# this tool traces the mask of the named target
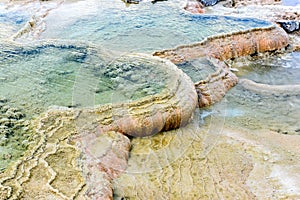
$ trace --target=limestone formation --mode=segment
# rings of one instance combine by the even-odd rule
[[[30,141],[30,132],[27,126],[29,122],[26,120],[26,116],[23,111],[13,106],[11,102],[7,99],[0,97],[0,149],[1,147],[0,156],[0,173],[11,163],[19,159],[27,148]]]
[[[164,60],[150,56],[138,54],[133,54],[126,57],[136,59],[144,57],[145,61],[152,62],[152,67],[164,67],[164,73],[172,75],[166,81],[165,89],[158,93],[153,95],[147,96],[138,100],[126,103],[99,106],[96,111],[87,109],[82,111],[79,115],[79,119],[86,119],[82,124],[87,127],[95,127],[95,123],[100,131],[105,131],[112,130],[133,136],[140,137],[153,135],[159,132],[178,128],[187,124],[189,121],[197,105],[197,95],[192,82],[189,77],[180,70],[172,63],[168,60]]]
[[[222,60],[232,59],[240,57],[245,56],[271,51],[275,51],[284,48],[288,45],[289,41],[288,36],[282,29],[275,26],[272,26],[268,28],[259,28],[235,33],[209,37],[201,42],[189,45],[180,46],[174,49],[159,51],[156,52],[152,55],[168,59],[175,63],[185,62],[184,61],[206,56]]]
[[[215,73],[211,74],[204,80],[195,83],[195,87],[198,94],[198,103],[200,108],[209,106],[215,103],[220,101],[225,96],[226,92],[238,83],[238,79],[236,75],[232,72],[230,70],[223,62],[217,61],[216,60],[215,65],[217,67],[217,71]]]
[[[34,143],[30,147],[23,157],[6,170],[0,177],[0,199],[74,199],[78,198],[83,199],[108,199],[112,197],[112,193],[111,180],[119,175],[122,171],[126,169],[130,143],[127,137],[119,133],[113,132],[102,133],[96,137],[92,141],[78,140],[74,140],[74,136],[78,134],[77,128],[74,122],[74,111],[67,109],[61,110],[49,110],[36,124],[32,124],[32,129],[36,131]],[[92,132],[85,136],[90,137],[94,134]],[[88,146],[84,146],[88,143]]]
[[[289,41],[286,33],[281,29],[277,27],[268,27],[270,28],[255,29],[247,31],[217,36],[210,37],[203,41],[198,43],[178,47],[174,49],[155,52],[153,55],[169,59],[174,63],[178,63],[206,56],[215,60],[216,69],[217,69],[215,73],[210,75],[206,80],[202,80],[194,84],[198,94],[198,99],[199,107],[204,107],[212,104],[220,100],[230,88],[237,84],[238,79],[222,61],[255,54],[260,53],[278,50],[286,47]]]
[[[211,134],[204,133],[206,129],[199,131],[198,122],[195,117],[193,123],[189,123],[197,104],[197,100],[200,107],[208,106],[222,99],[226,92],[237,83],[237,78],[223,61],[253,54],[279,50],[286,47],[288,43],[288,37],[282,29],[275,27],[269,27],[218,36],[214,36],[196,44],[181,46],[175,49],[157,52],[153,55],[169,59],[176,63],[191,60],[200,57],[207,56],[216,68],[216,72],[212,74],[205,79],[194,84],[185,74],[169,61],[140,54],[133,54],[127,55],[120,61],[142,59],[153,64],[154,68],[165,68],[163,73],[171,74],[165,82],[165,88],[156,93],[124,102],[96,106],[92,108],[54,108],[47,111],[25,128],[33,134],[33,142],[23,157],[7,168],[5,172],[0,174],[0,199],[112,199],[114,193],[121,198],[178,199],[182,198],[195,199],[213,199],[235,197],[242,199],[254,199],[258,194],[263,195],[259,188],[269,184],[271,189],[266,197],[282,197],[281,193],[272,189],[279,188],[277,181],[272,175],[273,164],[265,165],[265,157],[273,159],[272,163],[277,163],[276,155],[272,154],[272,150],[285,156],[285,151],[277,150],[272,143],[269,148],[261,150],[262,146],[253,139],[253,135],[244,138],[236,136],[234,132],[228,130],[228,136],[214,136],[206,145],[205,137],[210,138]],[[164,160],[164,167],[160,161],[156,163],[160,170],[149,173],[124,174],[120,176],[127,169],[130,147],[130,141],[125,135],[141,137],[154,135],[159,132],[175,129],[171,133],[163,133],[149,139],[142,147],[153,153],[152,159]],[[20,120],[24,117],[21,112],[3,107],[7,118],[1,119],[5,131],[8,124],[13,119]],[[37,36],[45,27],[43,21],[31,21],[13,39],[17,39],[30,32],[32,26],[39,26]],[[106,70],[108,76],[120,79],[126,77],[126,66],[119,66],[113,71]],[[242,80],[242,85],[253,90],[268,90],[269,86]],[[281,95],[286,88],[282,86],[272,86],[273,92]],[[84,61],[86,54],[75,54],[68,59]],[[267,173],[271,179],[262,181],[259,186],[255,185],[260,178],[264,178]],[[42,49],[53,45],[45,44],[30,52],[35,53]],[[287,91],[297,95],[299,90],[298,86]],[[187,150],[177,155],[180,145],[185,146]],[[216,1],[202,1],[206,5],[215,5]],[[294,163],[298,160],[296,156],[291,156],[295,161],[291,159],[283,161]],[[156,153],[160,148],[165,149],[169,148],[169,152]],[[132,158],[141,161],[149,156],[146,151],[143,158]],[[190,11],[202,12],[196,5]],[[137,142],[133,151],[139,151]],[[189,189],[185,190],[182,184],[188,185]],[[155,164],[148,162],[149,168]],[[136,79],[132,73],[129,78]],[[178,138],[181,132],[183,138]],[[267,141],[264,137],[260,141]],[[141,141],[146,138],[137,138]],[[167,134],[173,135],[166,138]],[[173,143],[173,148],[168,147]],[[124,76],[120,77],[119,72]]]

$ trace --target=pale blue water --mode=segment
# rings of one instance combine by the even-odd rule
[[[243,19],[231,17],[203,15],[194,15],[187,12],[182,9],[182,5],[177,1],[160,2],[155,4],[148,2],[141,3],[137,5],[131,5],[128,7],[121,1],[117,0],[113,0],[89,5],[82,4],[82,15],[77,15],[78,7],[65,5],[59,10],[52,12],[47,19],[48,24],[47,29],[42,35],[43,38],[58,38],[80,40],[88,41],[105,47],[110,49],[122,51],[149,52],[161,49],[172,48],[179,45],[200,41],[208,36],[242,30],[246,30],[250,28],[271,26],[271,23],[257,19]],[[86,12],[88,6],[94,7]],[[58,22],[57,19],[64,19]]]
[[[300,5],[300,0],[282,0],[282,4],[286,6],[293,6]]]
[[[256,82],[267,84],[276,85],[300,84],[300,52],[295,52],[283,55],[279,57],[274,56],[269,59],[260,59],[244,65],[243,67],[239,68],[239,72],[237,74],[242,77],[250,79]]]
[[[21,28],[30,18],[30,14],[25,12],[26,11],[14,10],[13,11],[5,9],[5,5],[0,3],[0,23],[4,23],[15,26],[19,28]]]
[[[287,92],[278,94],[275,91],[272,95],[263,93],[259,93],[245,88],[240,84],[238,84],[228,92],[223,100],[219,103],[220,104],[207,109],[216,117],[217,116],[223,118],[225,123],[234,127],[243,127],[252,130],[261,130],[265,129],[277,132],[283,134],[300,134],[300,94]],[[273,85],[300,85],[300,52],[295,52],[289,54],[283,55],[279,57],[275,56],[268,58],[245,63],[245,65],[239,68],[237,75],[241,78],[249,79],[258,83]]]

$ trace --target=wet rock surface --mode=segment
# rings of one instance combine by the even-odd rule
[[[299,141],[299,137],[285,137],[281,139],[279,134],[262,129],[255,131],[246,131],[241,125],[237,128],[226,123],[219,127],[215,124],[221,125],[223,118],[213,114],[207,118],[207,126],[199,126],[198,122],[181,129],[182,133],[178,132],[173,134],[172,131],[167,134],[158,135],[154,138],[150,138],[150,141],[137,141],[132,151],[131,160],[136,160],[144,154],[147,154],[149,159],[152,158],[152,171],[143,171],[142,167],[140,171],[131,171],[130,168],[118,178],[114,180],[115,197],[119,199],[142,199],[146,198],[151,199],[210,199],[226,198],[234,196],[243,199],[270,198],[296,199],[300,196],[295,191],[299,191],[297,184],[299,179],[293,175],[299,168],[298,153],[299,149],[295,140]],[[163,147],[166,142],[171,149],[174,146],[187,145],[185,149],[177,159],[172,159],[173,154],[166,154]],[[159,165],[160,161],[165,155],[169,155],[169,165]],[[177,141],[178,133],[183,134],[190,142],[186,144],[186,140],[181,140],[181,143],[172,142]],[[285,187],[292,187],[293,191],[287,192],[283,192]],[[293,183],[284,178],[286,176],[290,177]],[[282,142],[288,145],[284,147],[283,145],[276,146]],[[281,188],[276,190],[271,189],[274,187]],[[281,169],[283,173],[278,173]],[[291,163],[292,167],[288,167]]]
[[[128,138],[120,133],[112,132],[102,133],[95,136],[95,132],[90,132],[84,137],[93,137],[92,140],[78,139],[74,139],[78,133],[78,128],[74,122],[74,112],[69,109],[49,111],[37,121],[34,138],[34,142],[22,158],[0,175],[0,199],[13,199],[17,198],[26,199],[90,199],[105,199],[112,198],[112,190],[111,181],[126,169],[130,143]]]
[[[255,29],[243,32],[243,31],[231,34],[227,34],[218,36],[211,37],[201,42],[189,45],[180,46],[174,49],[155,52],[153,55],[169,59],[173,62],[176,63],[184,62],[186,60],[191,60],[202,56],[206,56],[218,59],[219,60],[227,60],[249,55],[271,51],[279,50],[286,47],[288,45],[289,41],[288,35],[281,29],[276,27],[271,27],[269,28]]]
[[[232,34],[212,37],[204,41],[191,45],[180,46],[175,49],[156,52],[153,55],[169,59],[175,63],[180,63],[198,58],[206,56],[215,60],[216,66],[216,72],[209,75],[207,79],[196,82],[195,85],[198,95],[198,102],[200,107],[208,106],[221,100],[229,89],[237,84],[238,79],[233,72],[231,72],[229,68],[223,61],[240,57],[252,55],[265,52],[280,50],[288,45],[288,36],[281,28],[271,27],[268,29],[256,29],[245,32],[241,32]]]
[[[228,91],[238,83],[238,77],[232,72],[230,70],[225,64],[220,62],[221,61],[216,61],[217,70],[216,72],[211,74],[204,80],[195,83],[195,87],[198,94],[198,103],[200,108],[206,107],[216,103],[222,100],[226,93]]]
[[[23,111],[17,108],[12,106],[9,100],[4,98],[0,98],[0,157],[0,172],[4,171],[8,165],[19,159],[27,149],[31,139],[31,132],[29,129],[29,121],[26,120],[25,115]]]

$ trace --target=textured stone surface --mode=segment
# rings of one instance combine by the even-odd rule
[[[0,173],[4,171],[9,164],[19,159],[27,148],[31,138],[31,131],[28,127],[29,121],[25,118],[26,116],[23,111],[19,109],[12,105],[11,101],[7,99],[0,97]]]
[[[163,130],[169,130],[181,127],[188,123],[197,104],[197,95],[192,82],[188,76],[186,75],[173,64],[170,61],[158,59],[150,56],[142,55],[147,59],[151,60],[159,66],[164,67],[165,73],[173,75],[167,80],[166,89],[157,94],[145,97],[140,100],[134,101],[131,103],[123,103],[112,106],[108,105],[98,109],[97,113],[99,119],[96,118],[99,130],[113,130],[133,136],[147,136],[155,134]],[[94,111],[84,111],[82,115],[94,116]],[[88,121],[87,125],[89,126],[94,121]],[[137,58],[141,55],[130,55]]]
[[[49,110],[36,124],[32,124],[36,131],[34,142],[24,156],[0,176],[0,199],[90,199],[107,199],[112,197],[112,193],[111,180],[119,175],[122,171],[126,169],[130,143],[128,138],[120,133],[112,132],[103,133],[92,140],[87,141],[83,139],[77,140],[71,139],[78,134],[73,111],[69,110]],[[88,146],[84,146],[85,142],[89,142]],[[91,132],[87,137],[94,135]]]
[[[279,50],[287,46],[289,41],[287,34],[281,29],[276,27],[272,27],[268,28],[260,28],[247,31],[238,32],[236,33],[210,37],[207,39],[201,42],[189,45],[180,46],[174,49],[155,52],[153,55],[169,59],[174,63],[178,63],[182,62],[186,60],[191,60],[202,56],[206,56],[214,58],[221,60],[225,60],[249,55],[271,51]]]
[[[112,180],[118,177],[122,172],[126,170],[128,157],[130,148],[130,140],[125,136],[119,133],[115,132],[107,132],[97,136],[93,135],[82,136],[79,140],[81,144],[81,149],[84,149],[83,159],[81,160],[84,170],[84,175],[87,186],[86,194],[89,198],[94,199],[112,199],[113,195]]]
[[[174,81],[174,88],[169,95],[147,98],[137,102],[103,106],[94,109],[80,110],[55,110],[49,111],[32,125],[36,132],[36,142],[21,160],[0,176],[0,199],[112,199],[113,188],[116,198],[136,199],[229,199],[233,197],[237,199],[255,199],[259,197],[266,199],[299,199],[299,137],[285,137],[269,131],[251,132],[239,132],[237,128],[226,129],[222,132],[214,131],[207,131],[208,127],[197,127],[201,123],[196,120],[187,126],[167,133],[162,133],[150,138],[142,138],[134,139],[129,169],[111,185],[111,181],[123,172],[127,164],[129,141],[125,136],[114,131],[145,136],[159,131],[176,128],[184,124],[190,119],[190,115],[184,116],[183,111],[190,108],[189,102],[193,105],[196,100],[195,95],[186,95],[186,85]],[[201,95],[216,89],[217,92],[205,98],[209,104],[222,96],[227,88],[236,82],[236,78],[227,67],[218,63],[217,71],[205,80],[204,89],[198,84]],[[238,51],[229,53],[228,42],[233,37],[229,36],[228,41],[216,38],[216,43],[225,44],[226,49],[225,53],[215,46],[211,46],[212,57],[220,59],[229,59],[239,55]],[[274,49],[273,41],[262,42],[258,45],[261,49],[275,50],[281,43]],[[195,46],[195,53],[206,56],[206,52]],[[135,168],[135,160],[139,160],[140,168]],[[247,55],[249,50],[242,50],[241,55]],[[187,60],[182,56],[178,56],[178,61]],[[179,99],[187,100],[184,104],[178,103]],[[144,173],[144,168],[152,170]],[[217,121],[212,121],[210,125],[214,125]],[[129,173],[134,169],[136,173]],[[224,128],[221,123],[219,128]],[[180,91],[178,95],[174,91]],[[138,156],[133,155],[138,152]]]
[[[151,171],[143,171],[143,167],[138,171],[130,171],[130,168],[118,178],[114,182],[115,199],[229,199],[233,198],[240,199],[295,199],[299,198],[299,186],[297,186],[300,176],[296,175],[299,168],[299,148],[297,142],[299,142],[299,137],[293,136],[289,137],[265,130],[254,131],[252,130],[245,131],[240,127],[231,127],[221,123],[225,119],[213,117],[207,125],[199,127],[199,122],[193,123],[177,131],[171,131],[166,134],[160,134],[144,142],[143,138],[133,141],[134,145],[132,152],[139,152],[139,154],[132,153],[130,160],[137,160],[141,155],[144,158],[153,158]],[[173,154],[171,153],[176,147],[182,151],[176,159],[172,159]],[[165,145],[171,149],[169,154],[165,152]],[[165,163],[170,162],[166,165],[160,165],[160,159]],[[289,190],[289,187],[294,189]]]
[[[266,29],[257,29],[225,35],[211,37],[201,42],[190,45],[180,46],[175,49],[156,52],[153,55],[169,59],[175,63],[179,63],[206,56],[215,60],[216,72],[207,77],[207,79],[199,81],[195,85],[198,95],[198,101],[199,107],[203,107],[208,106],[221,100],[227,91],[235,85],[236,85],[238,80],[234,73],[232,73],[225,63],[221,62],[230,59],[271,51],[279,50],[287,46],[289,41],[286,33],[282,29],[275,27],[271,27]]]
[[[230,71],[230,70],[224,63],[219,61],[215,61],[215,65],[217,69],[216,73],[211,74],[204,80],[195,83],[195,87],[198,94],[198,103],[200,108],[204,107],[209,106],[217,102],[218,102],[225,96],[226,92],[238,83],[238,79],[236,75]]]

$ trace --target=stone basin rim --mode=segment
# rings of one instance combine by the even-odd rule
[[[229,32],[229,33],[216,34],[211,36],[209,36],[202,40],[197,42],[195,42],[188,44],[177,45],[176,47],[170,49],[166,49],[158,51],[155,51],[151,54],[158,57],[160,53],[164,53],[170,51],[178,50],[182,48],[189,47],[195,47],[201,45],[205,45],[214,40],[214,39],[227,38],[225,37],[236,35],[250,33],[254,31],[256,31],[263,30],[261,31],[267,30],[265,31],[272,30],[278,28],[278,26],[277,25],[273,23],[272,25],[264,27],[250,28],[246,30]]]
[[[101,124],[101,130],[104,126],[105,131],[118,131],[125,134],[133,136],[141,137],[153,135],[159,132],[178,128],[183,125],[187,124],[192,116],[196,107],[197,97],[193,82],[191,80],[185,73],[169,60],[142,53],[130,53],[125,55],[125,61],[132,61],[132,58],[139,58],[144,59],[157,69],[162,69],[167,75],[167,80],[164,87],[157,94],[149,95],[127,102],[101,104],[93,105],[89,107],[70,108],[62,106],[51,106],[44,112],[58,112],[62,114],[66,112],[90,114],[97,116],[97,113],[101,113],[103,119],[110,118],[114,118],[113,112],[116,111],[116,117],[120,119],[111,127],[107,127],[109,122],[102,123],[99,119],[97,123]],[[65,43],[66,41],[54,40],[52,41],[43,41],[37,44],[33,44],[19,47],[16,42],[11,42],[4,44],[2,44],[4,47],[4,53],[9,53],[9,50],[13,51],[16,49],[17,54],[20,52],[26,54],[26,50],[34,54],[39,54],[41,49],[48,48],[76,49],[85,50],[87,55],[100,55],[102,49],[100,47],[100,53],[96,47],[91,47],[85,44],[75,45],[73,42]],[[132,126],[127,129],[126,119],[131,120]],[[112,63],[105,60],[104,63],[107,64]],[[114,119],[110,119],[110,123],[114,123]],[[149,127],[143,124],[150,124]],[[6,47],[8,47],[8,51],[5,51]],[[99,61],[103,61],[101,56]]]

